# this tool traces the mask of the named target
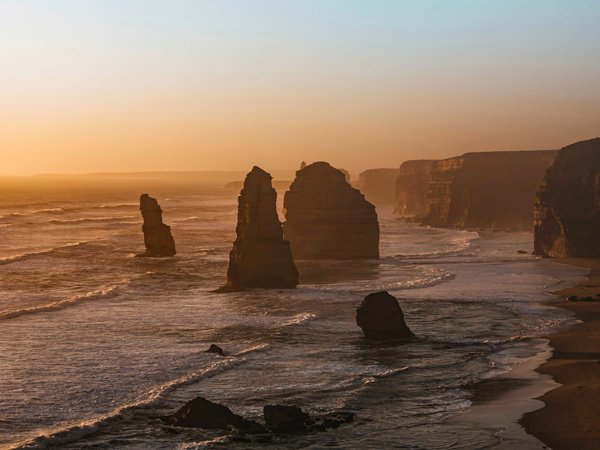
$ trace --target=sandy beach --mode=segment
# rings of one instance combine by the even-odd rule
[[[582,322],[547,337],[554,351],[552,357],[538,368],[537,372],[549,375],[562,386],[546,393],[538,399],[545,403],[544,408],[524,414],[521,423],[526,430],[554,450],[590,450],[600,448],[600,260],[575,258],[557,260],[557,262],[591,269],[586,280],[571,288],[553,293],[566,299],[574,295],[580,298],[591,297],[596,300],[592,302],[572,301],[565,300],[551,305],[573,311],[577,319]]]

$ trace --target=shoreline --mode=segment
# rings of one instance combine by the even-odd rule
[[[565,299],[571,296],[584,297],[591,297],[598,300],[593,302],[572,302],[565,300],[547,303],[548,306],[558,307],[571,311],[579,322],[544,337],[552,348],[552,356],[535,370],[538,374],[552,378],[558,385],[535,399],[544,402],[543,407],[534,411],[526,412],[518,422],[526,431],[553,450],[590,450],[597,449],[600,439],[600,259],[571,258],[569,259],[556,259],[555,262],[589,269],[586,279],[573,287],[551,293]]]

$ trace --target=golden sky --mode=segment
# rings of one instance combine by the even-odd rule
[[[551,149],[600,135],[600,2],[592,1],[402,1],[314,0],[282,2],[273,0],[157,1],[107,0],[103,2],[0,0],[0,175],[24,175],[36,173],[82,173],[102,171],[248,170],[255,164],[268,170],[297,168],[301,161],[325,160],[354,172],[377,167],[395,167],[407,159],[451,157],[469,151]]]

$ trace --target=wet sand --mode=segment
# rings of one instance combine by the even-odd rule
[[[590,302],[570,302],[566,300],[552,305],[572,311],[581,322],[547,337],[554,351],[553,356],[536,370],[541,374],[549,375],[562,386],[547,392],[538,399],[544,402],[545,406],[535,411],[525,413],[520,422],[527,431],[554,450],[596,450],[600,448],[600,295],[600,260],[574,258],[555,261],[563,263],[591,269],[587,279],[574,287],[555,292],[554,294],[567,298],[574,295],[578,297],[593,297],[596,301]]]

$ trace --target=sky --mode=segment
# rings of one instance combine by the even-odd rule
[[[254,164],[269,170],[297,168],[301,161],[324,160],[354,172],[380,167],[396,167],[408,159],[448,158],[470,151],[553,149],[600,135],[600,0],[583,0],[367,0],[69,0],[0,0],[0,175],[27,175],[37,173],[66,173],[199,170],[250,170]]]

